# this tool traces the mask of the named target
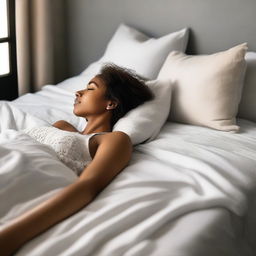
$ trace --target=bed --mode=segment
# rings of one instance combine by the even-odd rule
[[[254,102],[256,92],[243,85],[243,94],[236,104],[240,106],[235,123],[240,127],[240,131],[224,131],[210,127],[183,122],[177,122],[170,119],[170,109],[164,106],[166,114],[158,121],[149,116],[149,120],[154,128],[154,122],[162,122],[155,130],[140,140],[136,137],[132,158],[129,164],[97,197],[94,201],[80,211],[35,238],[22,247],[15,255],[20,256],[72,256],[98,255],[103,256],[198,256],[202,255],[217,256],[256,256],[256,128]],[[256,7],[255,3],[248,0],[246,6],[238,1],[226,1],[214,4],[209,1],[196,1],[193,5],[187,1],[160,1],[155,10],[167,19],[168,15],[167,10],[172,8],[172,13],[182,10],[183,5],[192,11],[182,21],[178,15],[171,16],[170,21],[160,21],[153,26],[146,24],[149,19],[149,10],[157,6],[153,0],[145,7],[141,1],[137,5],[136,12],[130,12],[135,1],[125,2],[126,9],[121,10],[115,1],[104,2],[100,0],[69,3],[70,13],[77,13],[76,18],[71,15],[70,30],[74,27],[81,28],[84,21],[88,38],[79,37],[89,45],[90,50],[83,51],[81,40],[72,43],[78,47],[70,48],[72,76],[56,85],[45,85],[39,92],[26,94],[12,101],[0,101],[0,108],[0,228],[17,216],[50,197],[66,186],[72,183],[78,178],[72,170],[59,161],[48,147],[36,141],[23,132],[25,128],[37,126],[48,126],[58,120],[66,120],[81,130],[86,123],[84,119],[72,115],[74,96],[74,92],[86,83],[99,69],[101,61],[92,62],[101,55],[111,34],[123,22],[129,23],[138,29],[144,27],[144,32],[150,33],[151,29],[163,34],[165,29],[169,32],[180,31],[175,37],[171,36],[172,43],[176,44],[173,50],[195,54],[209,54],[227,49],[247,41],[251,55],[247,55],[247,71],[249,65],[251,77],[255,77],[256,66],[250,64],[250,60],[256,50],[256,41],[246,29],[238,33],[235,28],[235,24],[253,29],[253,19],[250,11]],[[138,62],[134,63],[125,56],[115,59],[115,55],[118,51],[112,38],[101,60],[106,61],[114,60],[128,66],[153,79],[166,72],[161,69],[167,56],[171,51],[163,46],[162,59],[154,67],[155,73],[151,70],[152,64],[147,67]],[[210,13],[209,6],[215,11],[219,11],[219,19],[213,25],[209,17],[208,26],[219,35],[219,40],[212,42],[209,34],[205,35],[207,25],[202,27],[200,22]],[[242,4],[245,12],[240,20],[233,17]],[[225,19],[224,14],[232,16],[234,23],[221,26]],[[255,93],[250,112],[247,104],[252,93]],[[108,18],[113,9],[121,11],[118,16]],[[232,3],[232,12],[227,13],[221,9]],[[96,12],[104,18],[97,23],[93,22]],[[233,30],[231,36],[221,37],[227,28]],[[140,10],[145,12],[144,20],[139,22]],[[160,51],[154,46],[149,46],[149,52]],[[194,20],[189,18],[200,13],[201,17]],[[109,21],[109,30],[104,25],[104,19]],[[81,58],[77,58],[78,48],[82,51]],[[101,45],[93,44],[90,40],[100,41]],[[95,34],[95,30],[101,32],[104,27],[104,33]],[[173,26],[173,18],[177,18],[177,23]],[[76,75],[76,70],[80,70],[84,71]],[[172,101],[178,95],[172,94]],[[87,20],[92,19],[92,25]],[[151,55],[147,58],[157,58]],[[90,10],[85,7],[90,5]]]

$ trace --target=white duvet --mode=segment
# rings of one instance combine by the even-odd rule
[[[253,198],[256,194],[256,124],[240,119],[241,132],[237,134],[222,132],[206,128],[167,122],[155,140],[136,147],[129,165],[115,179],[94,201],[79,212],[32,240],[20,249],[16,256],[71,256],[100,255],[105,256],[132,255],[180,256],[221,255],[226,256],[244,255],[256,255],[252,252],[254,215],[256,211],[256,204]],[[37,125],[48,125],[59,119],[64,119],[81,128],[85,123],[72,115],[72,94],[65,89],[47,85],[42,91],[34,95],[28,94],[13,102],[1,102],[0,107],[0,203],[0,220],[1,228],[13,218],[50,197],[62,188],[78,179],[73,171],[60,162],[51,149],[38,143],[22,132],[24,128]]]

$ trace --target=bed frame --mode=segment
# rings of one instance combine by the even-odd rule
[[[248,41],[249,51],[256,51],[256,38],[255,34],[256,30],[255,22],[256,0],[250,0],[159,0],[67,0],[67,38],[69,62],[69,76],[76,75],[86,68],[87,65],[101,57],[104,51],[106,45],[120,23],[123,22],[140,30],[151,36],[158,37],[185,27],[190,27],[190,35],[188,44],[187,53],[192,54],[207,54],[227,49],[237,44]]]

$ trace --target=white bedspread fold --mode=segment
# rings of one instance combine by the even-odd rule
[[[256,194],[256,126],[249,122],[241,120],[241,133],[235,134],[216,131],[207,128],[171,123],[167,123],[155,140],[136,147],[129,165],[113,181],[93,202],[77,213],[26,244],[16,255],[21,256],[49,256],[53,255],[70,256],[97,255],[101,256],[118,255],[132,256],[155,255],[161,245],[157,243],[165,236],[163,231],[166,226],[170,226],[169,232],[173,240],[170,246],[173,250],[171,255],[179,255],[200,256],[200,248],[207,247],[208,256],[225,255],[238,255],[247,245],[245,240],[239,248],[234,238],[237,234],[231,224],[227,232],[233,232],[230,236],[230,241],[216,247],[210,243],[198,243],[199,224],[194,224],[190,231],[194,236],[175,237],[171,232],[175,227],[170,224],[196,211],[206,211],[210,209],[223,209],[226,214],[220,214],[223,218],[227,218],[227,212],[241,219],[246,217],[248,205],[252,208],[251,195]],[[0,106],[1,119],[0,124],[1,133],[0,140],[0,229],[11,219],[48,198],[65,186],[74,182],[77,178],[73,171],[60,162],[54,152],[50,148],[35,141],[21,130],[30,126],[45,125],[47,122],[27,114],[4,102]],[[210,225],[204,224],[201,236],[212,231],[214,225]],[[158,234],[158,240],[153,238]],[[192,251],[191,244],[195,247]]]

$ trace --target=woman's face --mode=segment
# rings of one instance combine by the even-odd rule
[[[95,76],[96,77],[92,78],[88,84],[85,89],[76,92],[76,100],[75,98],[73,113],[78,116],[84,117],[88,117],[93,115],[97,115],[101,114],[106,111],[107,106],[110,101],[105,97],[106,89],[107,89],[106,85],[103,80],[99,77]]]

